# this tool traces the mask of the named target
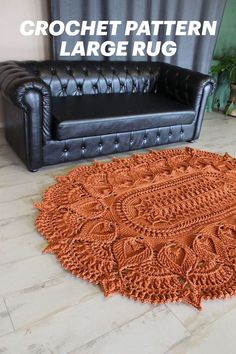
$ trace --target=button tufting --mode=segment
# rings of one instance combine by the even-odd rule
[[[81,148],[83,150],[87,149],[85,148],[87,147],[83,145]]]
[[[64,153],[68,152],[68,148],[64,148],[63,151]]]

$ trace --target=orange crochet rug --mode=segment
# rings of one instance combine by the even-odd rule
[[[207,152],[187,148],[161,151],[151,151],[147,154],[142,154],[123,159],[114,159],[108,163],[95,162],[91,165],[87,165],[76,168],[64,177],[56,177],[58,183],[50,187],[44,194],[43,202],[36,205],[40,211],[36,223],[37,230],[48,240],[48,246],[44,251],[54,253],[64,268],[79,277],[100,285],[106,296],[118,293],[133,299],[156,304],[175,301],[188,303],[200,309],[202,299],[223,298],[236,295],[236,160],[227,154],[223,156]]]

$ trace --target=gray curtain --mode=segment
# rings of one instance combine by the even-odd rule
[[[117,41],[124,41],[128,39],[123,35],[125,22],[128,20],[135,20],[139,22],[146,20],[150,21],[155,20],[195,20],[202,21],[206,20],[211,21],[218,20],[217,31],[218,34],[226,0],[51,0],[51,20],[61,20],[65,22],[72,20],[112,20],[123,21],[119,29],[117,37],[111,36],[94,37],[88,36],[79,36],[71,37],[65,34],[58,37],[53,37],[53,51],[54,59],[58,60],[62,59],[71,60],[97,60],[124,61],[128,60],[135,61],[162,61],[199,71],[205,73],[209,71],[211,60],[216,42],[217,36],[166,36],[162,31],[158,37],[154,36],[138,36],[133,35],[129,36],[128,57],[122,57],[115,56],[109,57],[82,57],[78,56],[72,57],[64,57],[60,58],[61,41],[67,41],[67,48],[71,51],[74,46],[76,41],[84,41],[85,45],[90,40],[95,40],[100,42],[108,40]],[[177,51],[175,55],[170,57],[166,57],[160,54],[156,57],[131,57],[132,40],[154,41],[163,41],[172,40],[177,43]]]

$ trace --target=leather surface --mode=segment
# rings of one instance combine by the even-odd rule
[[[158,63],[152,63],[148,64],[144,62],[136,63],[128,62],[124,63],[118,62],[113,63],[109,62],[82,62],[76,61],[72,62],[60,61],[46,61],[42,62],[26,62],[21,64],[30,72],[38,78],[42,79],[50,88],[52,96],[58,97],[73,96],[80,96],[85,94],[116,93],[148,93],[156,89],[155,85],[159,76],[161,65]]]
[[[214,82],[209,75],[205,75],[201,73],[164,63],[149,63],[141,62],[137,63],[131,62],[82,62],[76,61],[72,62],[60,61],[46,61],[42,62],[24,62],[20,63],[28,73],[28,75],[34,75],[37,80],[41,80],[50,87],[51,95],[55,97],[80,96],[86,94],[99,94],[103,93],[107,94],[114,93],[148,93],[161,91],[171,95],[182,102],[189,103],[194,107],[197,102],[196,94],[201,94],[204,86],[209,83],[213,86]],[[14,64],[19,66],[19,63]]]
[[[48,165],[76,160],[86,158],[88,158],[110,154],[115,154],[121,152],[129,151],[174,143],[184,141],[189,141],[193,139],[195,127],[194,123],[190,124],[184,125],[178,125],[171,127],[164,127],[120,133],[117,133],[86,137],[59,141],[53,140],[46,143],[43,148],[43,164]]]
[[[3,113],[4,117],[11,117],[11,119],[5,119],[4,124],[5,131],[5,135],[6,139],[16,152],[19,157],[27,164],[28,158],[28,150],[27,146],[28,146],[26,138],[24,120],[25,122],[25,113],[18,107],[11,102],[8,97],[4,96],[2,99],[4,111]],[[42,160],[41,163],[42,165]]]
[[[25,97],[27,93],[31,90],[36,93],[40,94],[40,101],[42,120],[42,124],[40,124],[42,129],[41,134],[43,134],[44,139],[46,140],[51,138],[51,94],[50,89],[45,82],[38,77],[35,76],[35,74],[28,70],[27,66],[23,63],[11,61],[9,62],[5,62],[0,64],[0,87],[3,94],[9,97],[13,103],[25,111],[30,114],[30,110],[29,105],[34,105],[38,99],[37,94],[32,96],[30,101],[26,102]],[[39,119],[39,113],[38,116]]]
[[[197,138],[200,132],[207,96],[213,91],[215,83],[210,76],[164,63],[126,62],[69,62],[65,61],[21,62],[10,62],[0,63],[0,87],[4,98],[5,106],[6,133],[9,143],[30,170],[38,169],[45,164],[57,163],[63,161],[71,160],[85,156],[90,157],[102,154],[112,153],[180,141],[185,141]],[[83,107],[83,112],[86,112],[82,135],[79,127],[68,129],[64,135],[55,137],[55,121],[52,115],[52,100],[56,99],[60,100],[69,98],[78,99],[73,109],[81,116],[79,102],[88,102]],[[99,101],[100,112],[95,119],[94,111],[95,102]],[[132,115],[132,119],[123,119],[122,125],[117,119],[117,111],[121,117]],[[130,102],[120,104],[120,95],[124,103],[128,94],[130,98]],[[88,120],[99,120],[96,125],[88,124]],[[62,120],[65,116],[59,115],[57,119]],[[114,100],[118,103],[110,104],[114,95]],[[162,97],[158,106],[158,97]],[[73,112],[67,108],[67,114]],[[71,151],[68,155],[67,146]],[[152,97],[152,101],[147,97]],[[59,141],[54,139],[64,139]]]
[[[53,98],[52,103],[52,109],[53,121],[55,121],[55,138],[59,140],[105,134],[110,134],[114,132],[120,133],[122,132],[185,124],[189,124],[193,122],[195,115],[194,110],[187,106],[169,97],[162,94],[110,94],[108,100],[106,95],[102,94],[97,96],[85,95],[78,97],[71,97]],[[91,105],[92,109],[88,109]]]

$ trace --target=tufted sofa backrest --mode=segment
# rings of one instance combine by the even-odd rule
[[[84,94],[135,93],[148,93],[156,90],[156,86],[160,71],[160,64],[156,63],[132,62],[82,62],[76,61],[72,62],[66,61],[46,61],[42,62],[25,62],[23,66],[36,76],[41,78],[51,89],[52,96],[56,97],[61,96],[79,96]]]

